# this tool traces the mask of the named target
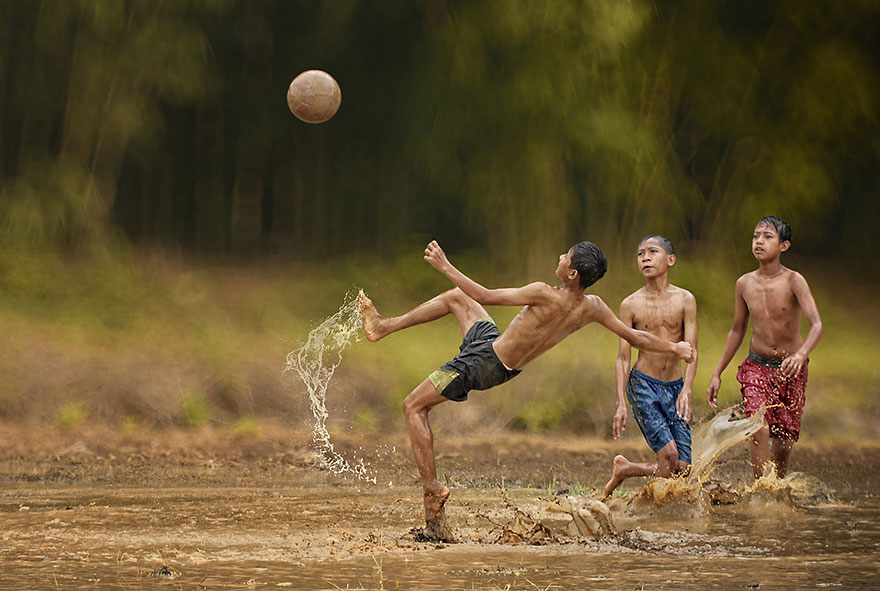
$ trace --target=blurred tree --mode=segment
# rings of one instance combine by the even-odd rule
[[[877,114],[880,4],[867,0],[830,3],[787,0],[655,0],[528,0],[252,1],[196,0],[14,0],[0,4],[0,210],[7,240],[46,242],[73,250],[120,227],[134,243],[176,244],[200,252],[249,254],[282,250],[302,259],[367,250],[388,253],[432,235],[454,249],[488,249],[493,262],[513,261],[543,270],[546,258],[576,239],[590,238],[610,249],[629,247],[646,232],[661,232],[680,243],[743,244],[756,218],[774,212],[791,220],[800,252],[856,258],[851,240],[869,236],[880,220]],[[291,77],[310,67],[329,70],[343,86],[343,105],[332,121],[311,127],[290,116],[283,98]]]

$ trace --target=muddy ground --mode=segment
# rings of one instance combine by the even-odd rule
[[[880,532],[869,474],[880,474],[880,445],[832,447],[805,442],[797,446],[792,466],[823,482],[833,494],[833,508],[823,513],[776,503],[771,513],[781,515],[789,533],[772,543],[751,533],[765,525],[766,510],[744,518],[737,508],[697,509],[663,515],[659,523],[639,518],[619,525],[622,534],[609,542],[565,537],[563,514],[545,539],[519,540],[503,536],[515,514],[504,497],[528,514],[539,515],[549,498],[590,492],[605,483],[613,454],[622,452],[634,458],[650,459],[639,440],[616,442],[504,432],[476,437],[437,438],[438,471],[452,490],[448,518],[460,535],[460,544],[423,543],[409,530],[423,524],[418,482],[405,433],[334,433],[334,448],[349,459],[362,458],[375,484],[322,469],[308,433],[266,424],[257,437],[220,429],[140,431],[128,434],[98,426],[73,430],[37,425],[4,425],[0,430],[0,588],[151,588],[158,582],[173,582],[176,588],[250,588],[261,585],[314,589],[459,588],[466,589],[584,588],[584,564],[597,560],[606,566],[590,575],[594,588],[667,587],[664,580],[693,584],[693,568],[709,559],[748,581],[751,571],[742,558],[766,559],[768,567],[800,572],[807,589],[816,576],[793,562],[799,553],[826,556],[830,533],[816,534],[815,518],[842,525],[844,551],[820,566],[830,586],[842,581],[853,585],[878,573],[876,563],[850,581],[848,560],[861,564],[860,547],[870,556],[880,547]],[[749,483],[745,448],[728,452],[715,476],[735,487]],[[687,567],[676,576],[654,579],[631,566],[666,554],[684,557]],[[628,481],[614,501],[621,506],[645,485],[643,480]],[[621,570],[615,575],[606,563],[610,555]]]

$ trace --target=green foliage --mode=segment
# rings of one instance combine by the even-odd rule
[[[353,417],[352,422],[355,427],[370,430],[374,430],[379,427],[380,423],[379,417],[373,409],[368,407],[366,408],[361,408],[356,411]]]
[[[251,433],[261,420],[276,419],[293,424],[312,422],[303,385],[281,377],[285,355],[302,344],[309,330],[338,309],[353,277],[329,278],[325,266],[289,265],[192,267],[161,258],[65,262],[51,255],[0,258],[0,320],[4,328],[3,353],[0,357],[0,416],[7,420],[38,419],[42,408],[56,409],[50,420],[73,427],[85,420],[108,421],[133,434],[143,424],[202,426],[217,422]],[[523,374],[502,387],[472,394],[467,405],[444,406],[437,417],[454,417],[452,429],[516,428],[531,431],[556,431],[607,437],[614,411],[614,360],[619,340],[608,331],[594,324],[574,334],[529,365]],[[871,434],[876,424],[876,381],[873,361],[879,352],[871,331],[872,290],[842,281],[840,273],[796,260],[790,262],[810,280],[827,329],[811,359],[805,434],[837,434],[841,421],[850,433]],[[403,428],[401,401],[426,375],[454,355],[462,335],[452,317],[389,336],[378,343],[355,342],[346,350],[327,397],[332,420],[362,430]],[[691,403],[698,421],[710,414],[703,395],[731,324],[734,279],[748,269],[679,251],[679,261],[670,273],[672,282],[692,291],[697,298],[700,360]],[[383,314],[400,314],[437,292],[420,269],[433,272],[417,252],[408,257],[420,265],[397,261],[360,262],[356,275]],[[631,254],[613,257],[615,271],[597,285],[597,291],[614,310],[623,297],[641,285]],[[740,399],[734,370],[744,355],[745,343],[723,376],[720,404],[729,406]],[[491,286],[509,283],[475,261],[463,256],[461,265]],[[493,308],[489,310],[502,329],[508,325],[516,309]],[[628,436],[639,436],[631,423]],[[345,268],[345,261],[328,267]]]
[[[458,248],[487,251],[495,266],[513,259],[534,273],[547,255],[584,236],[615,250],[650,232],[661,232],[680,244],[727,243],[746,232],[757,217],[772,211],[790,219],[803,252],[854,258],[850,237],[867,235],[880,219],[875,191],[880,89],[873,32],[880,17],[876,3],[861,1],[830,5],[796,2],[650,2],[646,0],[411,2],[284,3],[201,0],[121,2],[18,1],[1,7],[6,38],[0,68],[11,89],[0,97],[0,216],[6,241],[49,244],[72,253],[122,233],[135,242],[159,243],[207,253],[295,252],[297,257],[312,259],[364,249],[389,254],[426,236]],[[293,74],[310,67],[326,68],[340,80],[345,98],[341,111],[329,123],[306,127],[289,115],[282,96]]]
[[[87,406],[83,402],[77,401],[69,401],[60,405],[56,412],[55,424],[63,428],[73,428],[79,426],[88,418],[89,414]]]
[[[137,418],[131,415],[125,415],[122,420],[122,432],[129,436],[133,435],[137,432],[139,428],[139,424]]]
[[[261,431],[259,423],[257,419],[253,417],[242,417],[236,421],[233,427],[233,431],[238,435],[246,438],[255,439],[259,438]]]
[[[180,403],[180,418],[184,426],[197,428],[206,425],[211,417],[211,408],[209,402],[203,395],[196,393],[192,393],[183,397]]]

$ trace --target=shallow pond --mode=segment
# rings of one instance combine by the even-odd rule
[[[613,499],[616,535],[600,540],[565,535],[567,516],[545,512],[549,490],[508,488],[509,504],[547,524],[552,535],[534,544],[496,543],[512,515],[498,488],[455,488],[447,513],[461,540],[456,544],[420,543],[408,530],[419,523],[419,489],[414,486],[379,486],[349,481],[316,471],[296,484],[219,486],[215,483],[150,487],[9,481],[0,484],[0,589],[244,589],[289,587],[299,589],[819,589],[872,589],[880,578],[880,500],[875,496],[878,474],[855,464],[832,475],[837,481],[808,480],[808,490],[799,495],[768,492],[743,495],[731,505],[673,503],[662,506],[634,503],[632,493]]]

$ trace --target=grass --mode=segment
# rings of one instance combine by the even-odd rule
[[[310,265],[278,259],[263,261],[197,261],[167,254],[101,253],[70,261],[50,253],[7,252],[0,256],[0,321],[3,327],[0,355],[0,418],[43,420],[72,428],[86,421],[100,421],[131,430],[142,424],[165,424],[196,428],[215,425],[233,426],[244,435],[254,435],[261,416],[309,423],[310,415],[303,386],[282,376],[285,354],[303,344],[309,329],[337,310],[346,291],[362,286],[385,314],[399,314],[450,285],[416,255],[386,261],[359,257]],[[614,409],[614,363],[618,339],[598,326],[590,326],[568,338],[503,388],[472,394],[468,404],[441,411],[454,416],[445,429],[465,431],[496,428],[532,431],[561,431],[607,438]],[[813,287],[827,329],[812,357],[804,431],[819,439],[878,436],[878,375],[875,361],[880,355],[872,324],[877,307],[874,287],[817,261],[787,261],[805,274]],[[461,336],[453,318],[394,335],[376,345],[361,341],[347,348],[327,398],[332,423],[368,430],[402,427],[400,404],[409,391],[456,351]],[[692,400],[697,419],[710,415],[703,393],[728,331],[737,270],[710,260],[688,261],[683,257],[672,271],[672,282],[692,290],[699,305],[700,363]],[[593,289],[615,310],[620,300],[642,283],[627,259],[611,257],[611,272]],[[491,286],[541,279],[553,282],[552,270],[527,277],[507,277],[476,256],[460,255],[455,259],[461,268]],[[733,404],[739,397],[734,368],[744,354],[745,344],[724,375],[720,404]],[[497,308],[489,311],[503,329],[517,311]],[[626,437],[639,437],[632,424]]]

